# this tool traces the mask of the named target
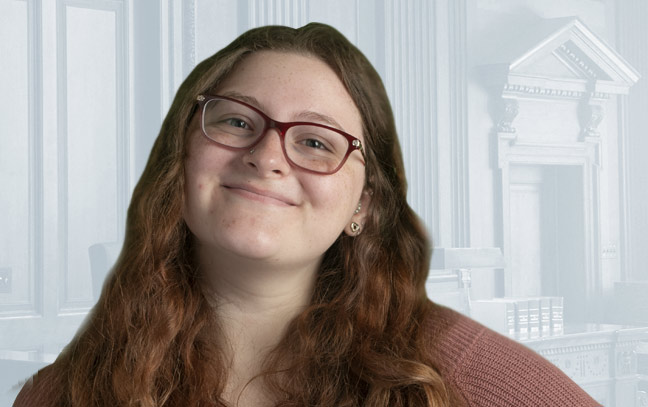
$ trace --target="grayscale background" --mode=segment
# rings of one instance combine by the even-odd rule
[[[75,332],[96,299],[104,277],[120,250],[128,202],[176,89],[196,63],[216,52],[248,28],[269,24],[300,26],[315,20],[335,26],[366,54],[383,78],[394,109],[409,180],[409,202],[425,223],[437,249],[428,285],[430,298],[470,315],[473,301],[502,297],[563,296],[566,333],[524,342],[552,361],[606,406],[626,407],[648,405],[648,343],[648,79],[648,0],[159,0],[0,0],[0,405],[9,405],[17,391],[16,384],[53,360]]]

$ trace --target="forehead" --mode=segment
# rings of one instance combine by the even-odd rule
[[[259,51],[249,55],[236,65],[231,73],[217,88],[214,93],[219,94],[234,94],[243,95],[255,100],[258,107],[275,120],[284,121],[292,121],[308,112],[330,117],[340,124],[343,130],[359,138],[363,137],[361,116],[351,96],[342,82],[332,68],[318,58],[310,55],[289,52],[269,51]]]

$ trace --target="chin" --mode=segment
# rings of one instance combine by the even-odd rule
[[[270,260],[277,257],[281,250],[280,244],[281,238],[276,236],[271,236],[261,233],[256,233],[255,235],[228,241],[224,243],[225,248],[232,253],[245,258],[256,260]]]

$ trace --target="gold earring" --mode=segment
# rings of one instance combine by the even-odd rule
[[[355,209],[354,214],[356,214],[360,212],[361,208],[361,202],[359,202],[358,205],[359,206]]]
[[[351,222],[350,226],[351,230],[354,234],[357,234],[359,231],[361,227],[358,223],[355,222]]]

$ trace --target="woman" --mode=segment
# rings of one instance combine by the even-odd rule
[[[54,364],[39,372],[18,396],[15,406],[463,406],[591,406],[597,404],[558,370],[528,350],[427,299],[425,287],[430,246],[419,221],[406,202],[406,181],[391,108],[379,77],[365,57],[337,31],[320,23],[299,28],[264,27],[248,31],[220,52],[198,65],[179,89],[131,201],[124,248],[88,320]]]

